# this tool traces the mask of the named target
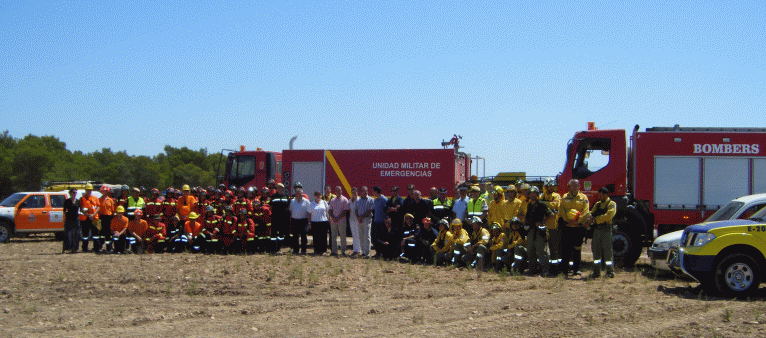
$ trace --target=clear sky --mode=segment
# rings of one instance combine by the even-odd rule
[[[462,135],[463,151],[486,158],[487,176],[502,171],[525,171],[531,175],[554,175],[563,168],[566,141],[591,120],[599,127],[631,130],[635,124],[642,126],[766,127],[766,1],[238,1],[29,1],[7,0],[0,3],[0,128],[19,138],[29,134],[58,136],[71,151],[124,150],[133,155],[156,155],[167,145],[218,152],[222,148],[236,149],[239,145],[276,151],[287,148],[290,137],[299,135],[295,147],[301,149],[434,148],[454,134]]]

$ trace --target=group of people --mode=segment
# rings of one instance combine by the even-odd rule
[[[305,193],[301,184],[296,182],[289,194],[281,183],[270,182],[261,189],[220,186],[216,189],[184,186],[180,191],[170,187],[162,194],[156,189],[122,187],[120,196],[114,197],[108,187],[101,187],[101,198],[93,197],[90,184],[80,199],[75,199],[76,191],[70,189],[70,199],[64,204],[66,233],[63,251],[78,251],[78,241],[82,239],[82,251],[89,251],[89,242],[93,242],[95,252],[169,252],[248,253],[265,252],[280,253],[282,247],[289,246],[295,254],[307,254],[309,233],[313,238],[313,254],[338,256],[348,254],[346,231],[348,226],[352,236],[351,257],[376,257],[414,263],[468,266],[543,275],[571,274],[580,275],[581,248],[588,228],[593,230],[594,277],[599,277],[602,268],[610,278],[614,276],[611,240],[616,204],[609,199],[609,192],[606,188],[599,190],[599,200],[591,207],[577,180],[569,180],[566,194],[558,195],[555,180],[548,180],[542,190],[522,182],[504,188],[487,182],[482,184],[462,184],[456,187],[454,199],[448,198],[446,188],[431,188],[429,197],[425,199],[413,184],[407,185],[407,196],[400,196],[398,186],[390,187],[390,195],[386,196],[380,187],[351,187],[349,197],[344,196],[342,187],[325,187],[324,192],[314,191],[312,199]]]

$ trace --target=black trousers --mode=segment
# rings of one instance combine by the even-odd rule
[[[307,247],[307,238],[306,227],[308,224],[308,219],[291,219],[290,228],[290,234],[292,237],[292,241],[291,245],[295,254],[299,254],[299,248],[301,253],[306,253]]]
[[[561,230],[562,243],[561,244],[561,256],[562,260],[559,266],[561,271],[566,274],[571,269],[572,272],[580,270],[581,256],[581,248],[583,244],[586,233],[586,228],[580,227],[571,227],[564,225],[562,225],[560,221],[559,226]],[[572,264],[570,268],[570,260]]]
[[[327,251],[328,245],[328,235],[330,227],[329,222],[326,221],[322,222],[311,222],[311,230],[313,238],[314,253],[319,254],[323,254]]]
[[[110,228],[110,224],[113,217],[112,215],[100,215],[102,229],[100,230],[98,235],[101,242],[96,248],[100,250],[103,244],[107,244],[107,250],[111,250],[112,238],[112,234]]]
[[[82,242],[82,251],[88,251],[89,241],[92,239],[94,243],[94,249],[100,249],[101,243],[98,237],[99,232],[91,219],[87,218],[86,220],[80,222],[81,226]]]
[[[64,236],[63,247],[62,251],[69,251],[73,253],[78,251],[81,233],[81,227],[79,219],[76,218],[72,220],[66,220],[64,227]]]
[[[385,222],[374,222],[374,220],[371,224],[371,236],[373,249],[376,251],[376,256],[379,256],[383,254],[383,251],[388,250],[384,248],[382,244],[378,243],[377,239],[379,238],[380,234],[385,231]]]

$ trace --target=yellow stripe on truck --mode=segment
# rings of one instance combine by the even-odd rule
[[[327,150],[326,153],[326,157],[328,161],[338,177],[341,183],[345,189],[348,195],[349,196],[350,196],[351,188],[341,169],[338,164],[329,150]]]

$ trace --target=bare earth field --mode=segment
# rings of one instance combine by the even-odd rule
[[[123,337],[170,336],[252,336],[273,337],[338,336],[365,337],[390,336],[537,336],[541,337],[644,336],[672,337],[713,336],[766,337],[766,292],[762,291],[756,299],[744,301],[708,297],[700,293],[696,283],[657,273],[649,265],[641,264],[632,271],[619,271],[615,279],[555,278],[512,276],[474,270],[413,265],[369,259],[282,255],[229,256],[178,254],[131,255],[59,254],[62,243],[53,241],[52,236],[36,236],[0,245],[0,336],[119,336]],[[586,277],[591,273],[587,263],[584,273]],[[590,261],[590,253],[584,253],[584,261]]]

